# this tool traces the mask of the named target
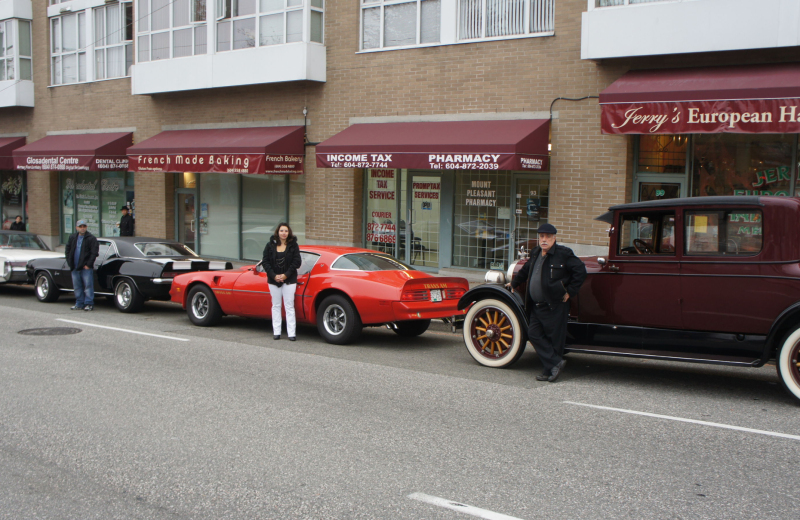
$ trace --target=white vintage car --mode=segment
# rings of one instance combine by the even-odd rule
[[[36,234],[26,232],[2,230],[0,234],[0,284],[12,283],[17,284],[29,283],[26,268],[28,261],[35,259],[64,257],[64,253],[52,252]]]

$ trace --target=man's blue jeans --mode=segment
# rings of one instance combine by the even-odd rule
[[[93,269],[81,269],[79,270],[71,271],[74,293],[76,300],[76,306],[83,307],[89,305],[93,305],[94,301],[93,273]]]

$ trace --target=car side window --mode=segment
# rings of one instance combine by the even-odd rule
[[[98,261],[103,261],[106,257],[110,250],[114,251],[110,243],[105,241],[98,241],[98,246],[99,252],[97,258]]]
[[[646,213],[623,214],[621,220],[619,247],[619,255],[675,255],[675,212],[658,214]]]
[[[314,254],[310,253],[302,252],[300,253],[302,262],[297,274],[300,276],[310,273],[313,267],[319,258],[319,255]]]
[[[685,255],[710,255],[741,256],[755,255],[761,251],[763,243],[763,215],[760,210],[744,209],[736,209],[724,211],[690,211],[686,213]]]

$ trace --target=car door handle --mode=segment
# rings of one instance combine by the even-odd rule
[[[609,271],[614,272],[619,272],[619,267],[615,266],[611,265],[613,266],[609,266]]]
[[[300,286],[304,285],[304,282],[300,281],[299,282],[298,280],[297,285]]]

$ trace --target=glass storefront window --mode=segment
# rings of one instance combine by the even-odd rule
[[[453,239],[453,266],[471,268],[493,268],[504,269],[507,263],[508,250],[510,246],[511,202],[511,172],[488,172],[458,171],[456,175]]]
[[[269,175],[242,175],[242,255],[244,259],[253,260],[261,260],[264,248],[274,232],[277,225],[285,220],[286,192],[285,176]],[[206,235],[201,238],[203,251],[205,251]],[[204,192],[206,181],[205,175],[202,182]],[[214,223],[213,218],[209,224]]]
[[[513,258],[518,258],[520,252],[528,253],[538,245],[538,227],[548,222],[549,206],[549,177],[532,177],[526,176],[518,178],[516,182],[515,237]]]
[[[207,173],[202,176],[200,184],[200,196],[199,217],[197,221],[197,228],[200,240],[200,254],[228,258],[235,258],[239,253],[239,199],[241,175]]]
[[[639,141],[638,164],[637,172],[642,173],[685,173],[688,136],[680,135],[642,135]]]
[[[24,204],[26,203],[25,196],[25,190],[24,173],[18,171],[0,172],[0,210],[2,213],[2,229],[10,229],[11,224],[15,221],[16,215],[23,216],[23,222],[27,222]]]
[[[397,226],[399,222],[398,214],[397,187],[398,171],[393,169],[372,169],[367,171],[366,191],[367,195],[366,234],[366,248],[385,252],[393,256],[397,256]]]
[[[408,242],[411,254],[409,262],[413,265],[427,267],[439,267],[440,228],[442,191],[441,184],[441,177],[419,172],[410,172],[411,177],[411,209],[407,223],[408,229],[403,229],[402,241]]]
[[[797,139],[795,134],[706,134],[693,136],[692,196],[721,195],[789,195],[791,186],[793,149]]]
[[[299,244],[305,243],[305,227],[306,211],[305,188],[305,175],[288,175],[290,185],[289,214],[289,223],[293,232],[297,238]]]
[[[66,243],[69,237],[75,230],[76,221],[83,219],[87,221],[89,231],[97,236],[104,237],[119,236],[118,224],[121,217],[121,209],[125,204],[134,209],[134,174],[123,172],[101,172],[83,171],[79,172],[61,172],[60,177],[61,197],[60,201],[62,225],[61,232],[62,243]]]

